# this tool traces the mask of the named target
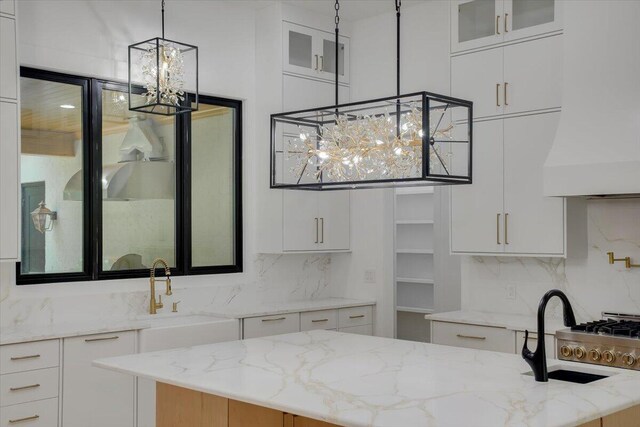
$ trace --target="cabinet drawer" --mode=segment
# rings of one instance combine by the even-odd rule
[[[292,313],[287,314],[247,318],[243,321],[243,338],[245,339],[297,332],[300,330],[300,313]]]
[[[359,307],[342,308],[338,310],[338,327],[341,329],[346,327],[355,326],[365,325],[373,323],[372,316],[372,306],[363,306]]]
[[[58,398],[49,399],[15,405],[0,409],[0,427],[56,427],[58,424]]]
[[[337,310],[322,310],[320,311],[304,312],[300,314],[300,331],[306,331],[320,329],[335,329],[337,326]]]
[[[50,398],[58,396],[59,371],[57,367],[24,372],[1,375],[0,379],[0,406],[5,406],[38,400]]]
[[[0,346],[0,374],[6,374],[44,368],[59,366],[59,340],[49,340],[43,341],[15,344]]]
[[[549,334],[545,334],[545,342],[546,354],[548,358],[557,358],[556,354],[556,350],[555,339],[554,335]],[[515,351],[519,354],[523,347],[524,343],[525,333],[520,331],[516,332],[516,346]],[[533,333],[529,332],[528,343],[527,342],[528,347],[531,351],[535,351],[537,345],[538,339],[537,333]]]
[[[432,321],[432,343],[437,344],[476,349],[510,353],[515,353],[515,341],[514,332],[503,328],[453,323]]]
[[[369,336],[373,335],[373,326],[372,324],[369,324],[365,325],[355,326],[340,328],[338,331],[340,332],[358,334],[363,335],[369,335]]]

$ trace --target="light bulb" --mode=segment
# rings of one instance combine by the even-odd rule
[[[319,151],[321,152],[317,152],[319,153],[317,154],[319,158],[324,160],[328,158],[329,156],[326,152],[322,151]]]
[[[300,135],[299,136],[302,141],[306,141],[307,137],[308,136],[304,133],[300,133]]]

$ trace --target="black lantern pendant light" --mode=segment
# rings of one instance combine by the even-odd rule
[[[164,115],[173,115],[198,110],[198,47],[166,39],[164,18],[165,14],[165,1],[162,0],[161,6],[162,20],[162,36],[143,41],[129,46],[128,53],[129,110]],[[192,100],[186,95],[193,92]]]
[[[335,1],[336,64],[335,105],[299,111],[271,114],[271,188],[310,190],[323,190],[468,184],[472,182],[472,102],[424,91],[400,95],[400,0],[395,1],[397,27],[397,96],[339,105],[338,101],[339,81],[339,0]]]

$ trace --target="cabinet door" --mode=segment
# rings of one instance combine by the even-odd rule
[[[451,192],[451,253],[501,253],[503,249],[502,223],[503,201],[503,120],[492,120],[474,123],[473,183],[469,185],[453,186]]]
[[[513,113],[558,108],[562,105],[562,56],[563,50],[562,35],[557,35],[504,47],[504,95],[505,113]]]
[[[0,13],[2,13],[10,15],[15,15],[15,0],[0,0]]]
[[[318,195],[314,192],[290,190],[285,190],[283,197],[283,251],[312,251],[319,250],[320,234],[318,208]]]
[[[283,71],[311,76],[318,77],[320,72],[320,56],[316,46],[317,42],[313,39],[317,39],[316,30],[306,27],[287,22],[283,22]]]
[[[18,200],[18,145],[18,112],[17,104],[4,102],[0,102],[0,204],[2,208],[0,212],[0,254],[0,260],[18,260],[19,247],[18,230],[19,217]]]
[[[508,41],[542,34],[555,31],[562,29],[562,16],[563,8],[560,0],[505,0],[504,5],[504,13],[503,24],[504,40]]]
[[[63,382],[63,426],[68,427],[125,427],[134,425],[134,377],[91,366],[92,361],[101,358],[131,354],[135,353],[135,332],[130,331],[70,338],[64,339]]]
[[[323,250],[348,250],[350,247],[350,191],[334,191],[317,193],[319,209],[318,213],[319,219],[319,247]]]
[[[0,98],[17,99],[17,70],[16,29],[15,20],[5,17],[0,17]]]
[[[543,165],[554,139],[560,116],[560,112],[504,119],[504,156],[505,178],[504,182],[505,230],[505,249],[506,253],[523,254],[558,255],[564,254],[565,228],[565,203],[563,198],[543,197]]]
[[[336,62],[335,58],[336,54],[335,49],[335,34],[319,31],[318,33],[321,52],[319,69],[322,77],[330,80],[335,81],[335,76]],[[338,63],[339,73],[339,83],[349,83],[349,57],[349,38],[341,37],[339,39]]]
[[[503,10],[503,0],[453,0],[451,4],[451,51],[455,52],[482,47],[502,42],[504,33],[503,28],[502,16]]]
[[[503,59],[503,48],[496,48],[469,54],[451,57],[451,84],[452,96],[472,101],[474,118],[493,116],[503,114],[504,110]],[[454,109],[454,120],[464,120],[463,113],[462,109]]]

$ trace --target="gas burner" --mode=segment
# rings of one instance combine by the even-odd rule
[[[609,318],[597,321],[582,323],[578,325],[571,327],[572,331],[603,335],[607,335],[622,336],[634,338],[640,338],[640,321],[624,320],[617,320]]]

